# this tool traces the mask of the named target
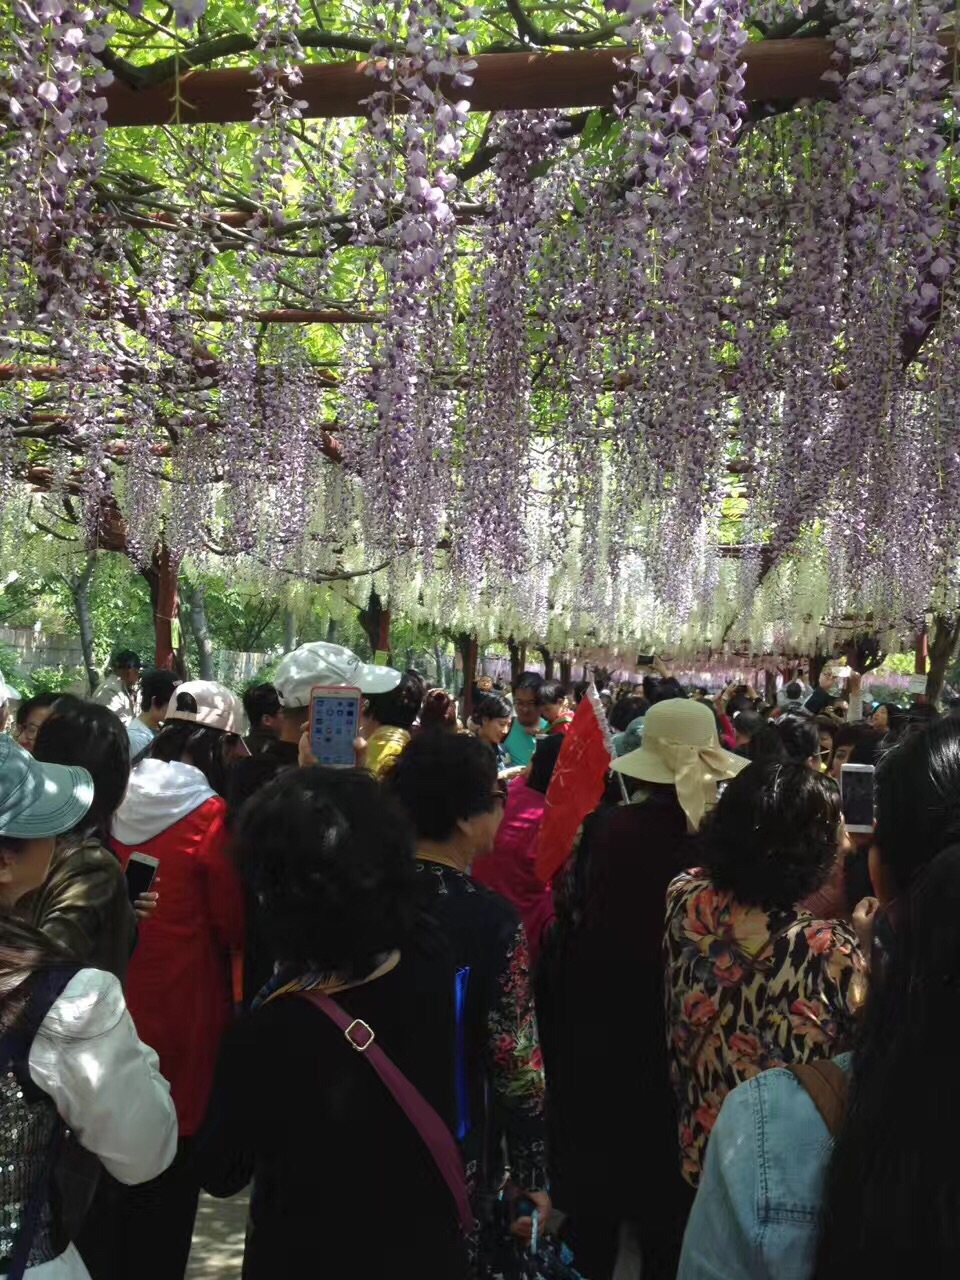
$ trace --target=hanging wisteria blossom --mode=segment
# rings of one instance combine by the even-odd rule
[[[549,642],[558,648],[645,645],[690,653],[811,644],[822,627],[854,618],[902,631],[929,611],[960,609],[960,354],[956,63],[949,0],[589,0],[580,6],[470,6],[439,0],[313,6],[300,0],[10,1],[0,16],[0,495],[6,527],[40,495],[86,545],[121,546],[143,566],[165,545],[176,562],[223,563],[266,589],[355,579],[405,616],[484,637]],[[757,94],[766,43],[800,35],[821,61],[803,95]],[[525,61],[498,82],[503,57],[528,60],[540,49],[558,71],[548,104],[530,103]],[[563,60],[610,71],[592,102]]]

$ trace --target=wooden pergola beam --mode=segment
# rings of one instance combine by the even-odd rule
[[[80,376],[87,380],[96,380],[110,378],[122,378],[132,376],[125,370],[118,371],[105,366],[99,366],[83,369],[82,376],[78,370],[55,364],[33,365],[18,365],[10,363],[0,363],[0,381],[23,381],[46,382],[59,381]]]
[[[69,441],[74,431],[74,423],[68,415],[35,412],[13,429],[13,438],[21,440],[51,441],[60,439]],[[343,460],[342,445],[333,432],[339,430],[339,423],[335,418],[318,424],[316,445],[323,456],[338,464]],[[107,447],[107,456],[117,459],[125,458],[133,452],[133,447],[127,442],[118,439]],[[190,425],[192,431],[222,432],[227,424],[223,422],[215,419]],[[165,458],[173,456],[173,444],[157,442],[148,446],[151,456]],[[119,427],[124,425],[123,420],[110,424]]]
[[[472,111],[585,108],[612,106],[614,87],[625,79],[624,62],[631,54],[627,47],[556,52],[478,54],[470,89],[449,88],[451,96],[468,99]],[[254,113],[254,93],[259,84],[252,70],[242,68],[189,71],[179,79],[180,102],[174,107],[174,81],[138,90],[118,79],[107,90],[107,122],[110,127],[202,123],[250,122]],[[833,43],[817,37],[754,42],[745,47],[747,101],[833,97],[834,89],[822,76],[833,68]],[[302,81],[295,89],[296,98],[306,103],[304,118],[339,118],[365,115],[364,101],[377,89],[378,81],[367,73],[371,60],[348,62],[313,63],[302,67]]]

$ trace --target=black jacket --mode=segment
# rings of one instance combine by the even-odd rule
[[[350,1276],[352,1280],[415,1277],[419,1280],[465,1280],[466,1254],[450,1192],[415,1128],[363,1055],[351,1049],[333,1022],[302,998],[281,995],[244,1016],[225,1036],[208,1112],[195,1146],[201,1184],[215,1196],[232,1196],[254,1178],[244,1267],[243,1280],[273,1280],[296,1275]],[[453,971],[444,949],[418,942],[404,948],[398,967],[374,981],[334,996],[350,1016],[366,1021],[384,1051],[452,1127],[455,1118]]]

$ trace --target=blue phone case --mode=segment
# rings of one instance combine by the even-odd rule
[[[328,767],[354,767],[357,761],[353,744],[359,732],[359,699],[356,694],[345,691],[341,694],[334,690],[326,695],[314,697],[311,702],[310,733],[311,749],[318,763]]]

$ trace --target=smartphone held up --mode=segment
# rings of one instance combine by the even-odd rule
[[[343,686],[315,686],[311,692],[309,734],[311,751],[318,764],[335,768],[352,768],[356,766],[356,750],[354,744],[359,732],[362,693],[358,688]]]
[[[875,813],[874,781],[875,769],[873,765],[857,764],[843,764],[841,770],[841,806],[847,831],[853,834],[868,834],[873,832]]]

